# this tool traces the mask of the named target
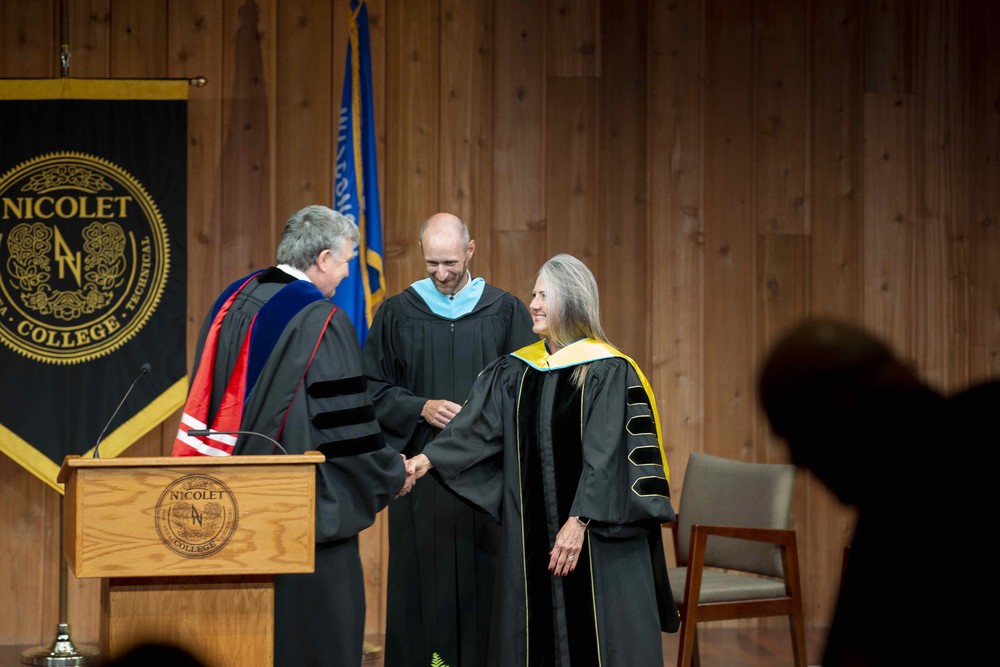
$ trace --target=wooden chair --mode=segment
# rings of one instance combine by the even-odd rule
[[[672,529],[677,567],[669,569],[670,584],[680,615],[678,667],[698,665],[697,626],[699,622],[779,616],[787,616],[790,622],[793,658],[796,667],[807,667],[803,606],[795,530],[789,529],[795,467],[789,464],[748,463],[692,452],[686,471],[676,522],[664,524]]]

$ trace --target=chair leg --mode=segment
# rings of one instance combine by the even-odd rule
[[[786,578],[786,589],[791,600],[791,609],[789,615],[794,663],[795,667],[807,667],[808,661],[805,634],[804,612],[802,602],[802,593],[797,551],[797,542],[793,539],[787,548],[782,550],[783,568]]]
[[[804,624],[804,619],[802,613],[793,613],[789,616],[794,663],[795,667],[808,667],[808,662]]]
[[[677,667],[700,667],[700,658],[697,648],[697,624],[693,622],[682,622],[679,633],[679,639]]]

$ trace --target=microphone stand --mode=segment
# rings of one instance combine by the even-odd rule
[[[23,651],[20,664],[53,667],[73,667],[99,664],[99,651],[93,647],[84,645],[74,646],[70,636],[70,625],[66,622],[68,611],[68,567],[63,551],[64,499],[60,504],[59,551],[60,576],[59,593],[59,620],[56,638],[52,643]]]

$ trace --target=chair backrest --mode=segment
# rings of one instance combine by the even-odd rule
[[[795,471],[794,465],[743,462],[694,452],[690,457],[685,473],[678,518],[678,543],[681,565],[688,565],[691,527],[695,524],[784,529],[789,528]],[[782,576],[780,550],[774,546],[729,538],[709,537],[706,549],[705,565],[722,568],[740,570],[771,576]]]

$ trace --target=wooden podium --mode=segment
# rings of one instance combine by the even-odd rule
[[[70,456],[65,459],[57,480],[65,484],[64,509],[64,555],[77,578],[102,578],[100,655],[110,660],[143,642],[168,643],[188,650],[212,667],[272,666],[273,660],[273,575],[314,571],[315,466],[326,458],[316,451],[300,455],[208,457],[175,457],[94,459]]]

